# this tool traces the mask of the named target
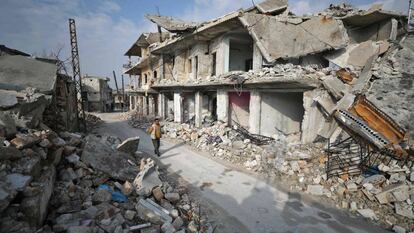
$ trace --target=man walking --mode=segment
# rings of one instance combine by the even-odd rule
[[[149,129],[148,128],[148,132],[151,136],[152,141],[154,146],[154,151],[157,156],[160,156],[159,147],[160,147],[161,131],[161,127],[160,123],[159,118],[155,118],[153,123]]]

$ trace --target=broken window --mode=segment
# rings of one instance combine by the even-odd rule
[[[147,83],[148,79],[147,81],[148,77],[147,79],[147,74],[144,74],[144,85],[147,84]]]
[[[157,71],[154,71],[153,74],[155,80],[157,77]]]
[[[245,60],[245,70],[246,72],[253,69],[253,59],[249,59]]]
[[[212,52],[212,70],[211,74],[212,76],[216,75],[216,68],[217,60],[216,62],[217,56],[215,55],[217,55],[215,51],[213,54]]]

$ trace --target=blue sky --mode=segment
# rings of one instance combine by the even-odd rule
[[[144,18],[145,13],[156,13],[158,7],[161,14],[178,17],[185,20],[198,21],[208,20],[238,9],[252,6],[252,2],[261,2],[257,0],[113,0],[0,0],[0,43],[32,54],[42,55],[57,51],[61,48],[60,59],[70,58],[70,48],[68,26],[68,18],[75,18],[76,22],[80,51],[81,71],[84,74],[112,77],[112,70],[115,70],[119,77],[122,72],[122,64],[126,63],[128,57],[122,56],[142,32],[156,30],[156,26]],[[339,3],[345,1],[333,0],[289,0],[290,10],[299,15],[316,12],[328,7],[330,3]],[[372,3],[383,3],[385,8],[405,12],[408,6],[408,0],[348,0],[344,2],[367,9]]]

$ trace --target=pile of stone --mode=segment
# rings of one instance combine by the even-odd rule
[[[130,125],[135,128],[139,128],[145,130],[147,130],[151,125],[154,119],[153,117],[145,116],[136,111],[131,111],[129,112],[128,112],[125,118],[128,120],[129,125]]]
[[[87,126],[90,129],[95,128],[101,124],[102,123],[102,119],[95,115],[91,114],[87,113],[89,114],[86,114],[86,118],[85,118]]]
[[[0,232],[28,233],[33,232],[103,232],[117,233],[124,232],[211,232],[212,228],[201,214],[198,204],[190,199],[185,186],[175,187],[166,181],[162,181],[154,161],[144,157],[143,153],[136,152],[140,138],[131,138],[122,142],[117,138],[106,135],[89,135],[85,137],[79,134],[66,132],[56,133],[42,125],[42,130],[27,129],[19,131],[9,141],[2,137],[0,143]]]
[[[327,177],[326,172],[327,156],[322,145],[305,145],[289,140],[281,135],[274,135],[275,140],[267,145],[259,146],[251,143],[249,139],[245,139],[232,128],[220,122],[216,122],[211,126],[206,126],[200,129],[194,128],[187,124],[179,124],[165,121],[163,127],[166,137],[177,140],[184,141],[202,151],[208,151],[210,155],[240,165],[247,169],[282,179],[289,186],[292,191],[303,192],[323,198],[340,208],[344,208],[356,214],[373,220],[390,229],[394,227],[398,229],[414,230],[414,216],[413,212],[414,194],[414,170],[405,166],[401,167],[394,161],[387,166],[383,164],[380,165],[381,174],[362,174],[354,176],[347,174],[337,177]]]
[[[101,136],[90,135],[85,139],[86,143],[81,156],[71,155],[61,164],[59,177],[52,201],[53,210],[49,216],[53,224],[52,229],[56,232],[132,232],[189,232],[205,232],[207,229],[205,225],[206,220],[199,216],[198,205],[190,200],[185,187],[175,188],[166,181],[161,181],[159,173],[153,160],[143,157],[142,153],[135,153],[139,142],[139,138],[132,138],[120,143],[119,139],[107,135]]]
[[[56,167],[64,156],[77,153],[82,144],[82,136],[78,134],[65,132],[58,134],[49,129],[46,125],[41,124],[40,130],[36,130],[21,128],[14,134],[0,134],[0,232],[34,232],[43,225],[48,213],[48,206],[54,187],[56,176]]]
[[[321,196],[330,200],[340,208],[347,209],[364,217],[371,219],[380,223],[385,227],[390,229],[396,226],[410,231],[414,230],[414,215],[413,211],[414,193],[414,169],[410,169],[406,166],[400,167],[395,160],[388,165],[382,164],[379,167],[379,174],[365,173],[358,175],[351,175],[346,173],[338,177],[327,177],[325,169],[327,160],[327,156],[316,149],[305,152],[293,148],[289,148],[285,156],[278,154],[267,158],[267,164],[273,164],[279,176],[283,178],[284,182],[289,184],[291,190],[300,192],[303,191],[312,195]]]

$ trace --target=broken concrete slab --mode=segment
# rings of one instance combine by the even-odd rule
[[[172,221],[172,217],[170,216],[168,211],[154,202],[150,199],[140,199],[139,202],[136,207],[138,214],[140,218],[155,224],[162,224],[166,222],[171,223]]]
[[[372,66],[374,62],[378,57],[378,53],[376,53],[373,55],[367,60],[363,69],[357,80],[352,89],[353,94],[359,94],[367,85],[372,76]]]
[[[307,192],[313,195],[315,195],[320,196],[324,194],[324,189],[322,185],[308,185],[307,190]]]
[[[375,213],[372,209],[360,209],[356,211],[363,216],[363,217],[368,218],[372,220],[378,220],[378,218]]]
[[[258,10],[262,13],[266,14],[270,14],[280,12],[285,10],[288,6],[288,1],[286,0],[266,0],[264,1],[259,3],[255,5]]]
[[[56,76],[57,69],[57,65],[39,61],[34,59],[22,56],[0,56],[0,89],[20,91],[25,89],[28,87],[36,88],[39,92],[47,94],[52,92],[55,86],[57,75]]]
[[[348,86],[347,86],[340,80],[336,77],[332,76],[329,76],[325,78],[322,80],[324,86],[335,99],[338,100],[342,98],[348,91]]]
[[[121,152],[115,150],[101,140],[101,139],[94,135],[89,135],[86,139],[86,144],[82,153],[81,157],[81,161],[95,169],[105,173],[114,178],[124,181],[129,179],[133,179],[138,172],[138,168],[129,164],[128,159],[134,160],[128,154]]]
[[[30,223],[37,226],[41,226],[46,218],[47,214],[47,210],[49,203],[50,198],[52,194],[53,189],[56,175],[55,167],[52,166],[43,172],[41,176],[38,180],[34,180],[42,186],[38,187],[42,190],[36,196],[26,197],[22,200],[21,205],[22,212],[24,213],[24,218]]]
[[[410,219],[414,219],[414,214],[413,210],[412,205],[407,204],[407,203],[402,202],[400,203],[394,203],[395,207],[395,212],[399,215],[406,217]]]
[[[142,168],[141,170],[136,177],[133,182],[134,187],[138,195],[140,195],[149,196],[152,192],[153,189],[158,186],[162,185],[162,181],[159,179],[159,175],[158,172],[155,167],[154,162],[153,160],[149,159],[145,161],[141,161],[141,166]],[[142,163],[145,163],[144,166]]]
[[[404,184],[391,184],[382,190],[382,192],[376,195],[376,197],[379,202],[379,203],[384,204],[392,202],[399,202],[407,200],[409,197],[409,186]]]
[[[32,177],[30,176],[23,175],[18,173],[11,173],[6,176],[6,180],[10,185],[11,188],[18,191],[23,191],[28,184],[32,181]]]
[[[123,152],[131,154],[134,154],[138,148],[140,140],[140,137],[133,137],[125,140],[120,144],[117,146],[117,150]]]
[[[18,104],[17,95],[18,94],[14,91],[0,90],[0,109],[7,109],[12,107]]]
[[[239,19],[248,30],[265,59],[269,62],[273,62],[279,58],[293,58],[302,56],[313,53],[321,52],[327,50],[344,48],[347,44],[349,39],[344,26],[341,21],[327,16],[314,17],[302,23],[297,25],[281,22],[276,17],[250,13],[244,13]],[[273,38],[281,38],[275,44]]]
[[[188,31],[192,31],[196,28],[197,24],[193,22],[185,22],[179,19],[167,16],[153,15],[146,14],[145,17],[154,23],[170,32],[177,33]]]

